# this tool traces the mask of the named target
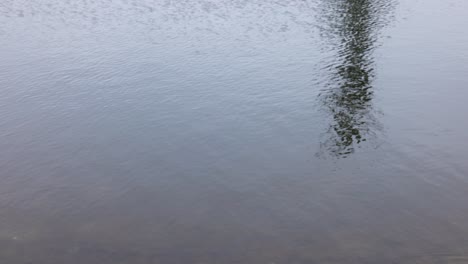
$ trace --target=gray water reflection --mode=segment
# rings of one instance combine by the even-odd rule
[[[346,0],[342,1],[331,1],[323,2],[321,6],[321,19],[324,23],[322,30],[322,35],[333,55],[325,61],[324,76],[328,76],[318,84],[326,88],[320,96],[324,107],[330,112],[332,119],[328,132],[322,146],[322,151],[329,151],[333,156],[344,157],[354,152],[358,144],[367,140],[369,136],[374,137],[379,134],[380,126],[377,116],[373,108],[373,80],[375,76],[374,66],[375,62],[373,53],[379,44],[380,30],[388,23],[388,19],[395,4],[393,1],[367,0]]]
[[[468,62],[468,2],[464,0],[360,0],[284,0],[201,0],[5,0],[0,2],[0,207],[0,264],[127,264],[233,263],[259,264],[467,263],[468,249],[468,188],[466,103]],[[317,151],[334,157],[329,159],[316,158]],[[377,142],[379,148],[368,147]]]

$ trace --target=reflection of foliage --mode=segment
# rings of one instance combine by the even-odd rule
[[[102,30],[133,29],[126,33],[141,34],[158,42],[167,38],[172,39],[182,36],[190,36],[198,39],[203,38],[209,38],[220,35],[238,40],[257,38],[263,39],[278,38],[283,41],[288,32],[295,35],[300,34],[310,38],[311,28],[314,22],[314,17],[310,11],[315,4],[316,0],[290,0],[286,1],[268,0],[111,0],[104,1],[96,0],[81,1],[67,0],[28,1],[23,0],[0,0],[0,25],[11,20],[10,16],[15,16],[31,19],[39,19],[43,29],[45,25],[52,29],[60,29],[62,26],[81,29],[97,29]]]
[[[375,47],[377,30],[380,25],[379,20],[382,5],[383,1],[361,0],[333,0],[327,4],[328,16],[338,16],[331,20],[328,36],[334,41],[331,47],[336,54],[336,60],[334,67],[330,68],[329,78],[325,83],[327,91],[323,97],[323,101],[330,112],[333,119],[329,132],[330,138],[325,145],[332,154],[343,157],[354,152],[356,145],[364,141],[376,124],[372,111],[372,101],[373,93],[372,89],[373,71],[373,63],[372,52]]]

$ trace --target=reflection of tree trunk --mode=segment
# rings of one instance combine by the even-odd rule
[[[326,107],[330,112],[333,118],[329,133],[331,137],[324,146],[336,156],[345,156],[354,152],[356,145],[362,142],[374,128],[375,122],[372,112],[372,103],[373,93],[372,89],[373,71],[373,60],[372,53],[376,45],[376,36],[380,23],[381,8],[388,7],[378,0],[333,0],[326,4],[326,14],[332,18],[327,33],[332,43],[331,47],[336,53],[337,61],[329,73],[329,77],[325,84],[327,92],[323,98]]]

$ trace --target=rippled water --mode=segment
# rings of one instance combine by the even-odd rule
[[[468,263],[468,117],[468,2],[464,0],[217,0],[81,0],[1,0],[0,9],[0,263],[18,264],[197,263],[307,264],[314,263]]]

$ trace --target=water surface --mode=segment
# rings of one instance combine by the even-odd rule
[[[79,1],[45,0],[2,0],[0,8],[0,262],[12,264],[201,263],[303,264],[322,263],[468,263],[468,123],[466,119],[468,91],[468,2],[461,0],[329,0],[250,1],[90,0]]]

